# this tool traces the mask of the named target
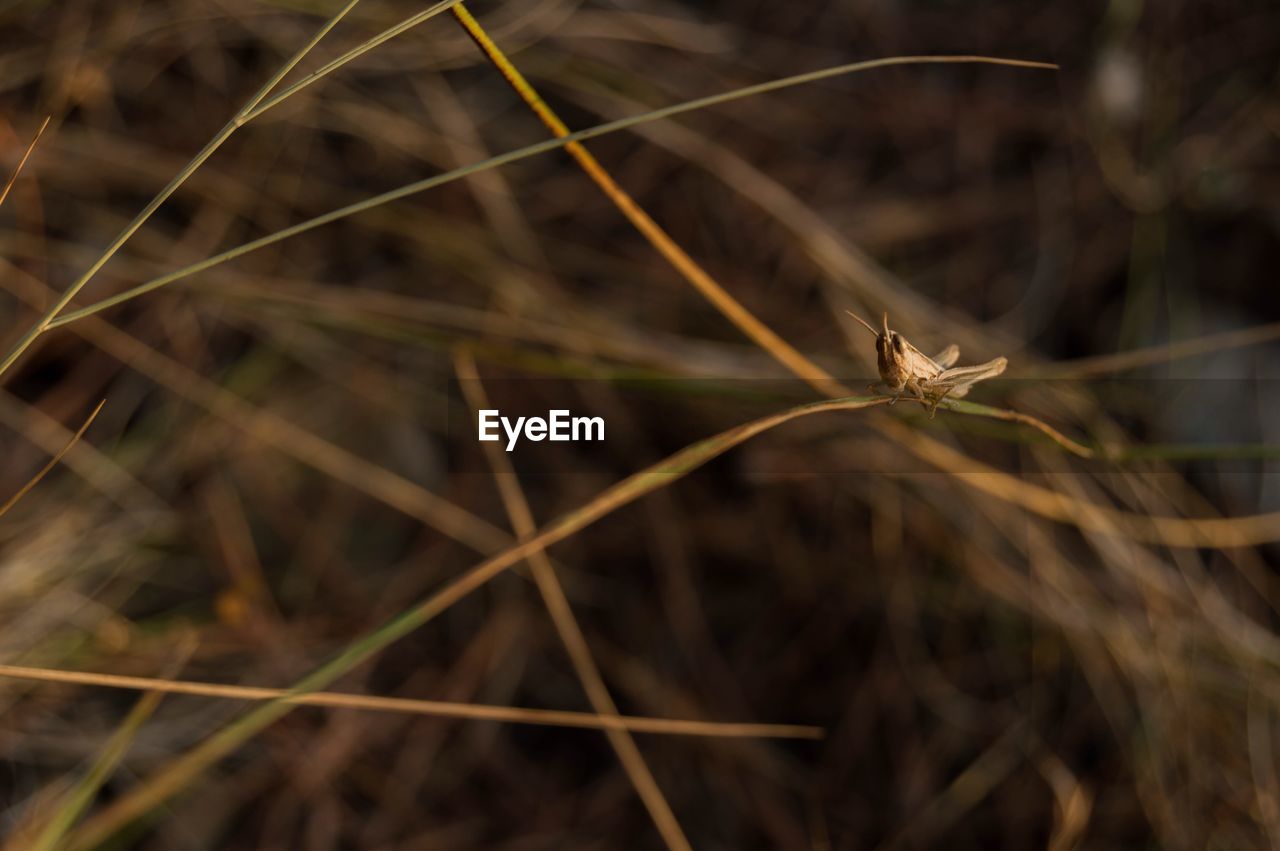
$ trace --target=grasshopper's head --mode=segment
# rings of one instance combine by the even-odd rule
[[[878,330],[852,312],[846,311],[876,336],[877,364],[882,380],[892,387],[899,388],[910,376],[909,361],[906,341],[902,336],[888,327],[887,312],[882,315],[882,328]]]
[[[893,362],[898,359],[904,358],[906,354],[906,348],[905,339],[899,334],[891,330],[887,324],[887,312],[882,315],[882,330],[878,331],[876,343],[877,352],[882,362]]]
[[[882,329],[877,335],[877,365],[882,381],[892,389],[901,389],[909,379],[913,378],[912,360],[908,355],[905,337],[889,329],[886,312],[882,317]]]

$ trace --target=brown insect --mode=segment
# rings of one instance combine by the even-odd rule
[[[883,315],[883,328],[879,331],[851,311],[846,311],[876,336],[877,359],[880,381],[894,396],[892,404],[907,391],[922,401],[932,401],[929,415],[933,416],[939,403],[945,398],[960,398],[967,394],[973,384],[1002,374],[1007,366],[1007,358],[999,357],[980,365],[961,367],[954,366],[959,357],[959,348],[954,343],[932,358],[926,355],[888,326],[887,313]],[[872,391],[879,389],[877,384],[871,384]]]

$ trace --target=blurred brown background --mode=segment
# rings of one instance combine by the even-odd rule
[[[1274,462],[1279,410],[1276,331],[1151,352],[1141,363],[1076,361],[1280,321],[1273,275],[1280,247],[1280,17],[1273,2],[702,2],[534,0],[467,5],[573,129],[823,66],[891,55],[964,53],[1059,62],[1060,72],[966,65],[885,68],[734,102],[589,141],[603,167],[722,285],[793,345],[860,390],[874,371],[871,339],[842,314],[881,315],[929,352],[957,340],[968,363],[1008,355],[1009,373],[973,398],[1039,416],[1078,439],[1156,449],[1124,464],[1081,463],[1025,428],[906,407],[809,418],[764,435],[552,548],[559,579],[619,710],[630,715],[818,725],[827,738],[801,742],[637,735],[639,750],[694,848],[1264,848],[1280,840],[1276,544],[1187,547],[1049,521],[1014,496],[999,499],[914,456],[879,424],[896,419],[1031,484],[1142,516],[1242,516],[1280,509]],[[0,521],[0,664],[284,687],[509,541],[511,523],[468,419],[453,354],[469,345],[485,387],[504,406],[544,410],[553,399],[609,422],[605,447],[550,448],[514,458],[535,520],[541,525],[588,502],[606,486],[719,429],[814,397],[681,280],[563,151],[555,151],[449,184],[288,239],[47,335],[0,381],[0,497],[27,482],[102,397],[107,407],[66,462]],[[181,0],[171,2],[0,2],[0,174],[9,174],[45,115],[53,120],[0,213],[0,328],[7,347],[337,7],[334,3]],[[662,848],[664,840],[600,732],[303,707],[244,743],[110,839],[119,848]],[[235,133],[91,282],[77,303],[91,302],[335,208],[548,136],[448,13],[373,50]],[[591,711],[528,569],[517,567],[336,682],[336,691]],[[123,725],[137,692],[0,679],[0,833],[25,842]],[[169,695],[133,735],[86,815],[106,813],[246,709],[240,701]],[[304,61],[293,80],[425,6],[365,0]],[[431,493],[475,516],[460,532],[432,521]]]

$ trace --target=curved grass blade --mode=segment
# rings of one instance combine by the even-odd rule
[[[942,56],[903,56],[851,63],[787,77],[677,104],[603,124],[527,146],[400,187],[337,209],[220,253],[79,309],[62,314],[48,323],[48,328],[56,328],[94,314],[226,262],[322,226],[483,171],[563,148],[573,143],[617,132],[638,125],[740,99],[831,78],[880,68],[904,65],[974,63],[1050,69],[1058,67],[1048,63],[965,55]],[[0,374],[7,365],[0,363]]]
[[[62,459],[81,438],[98,415],[106,403],[105,399],[100,401],[84,422],[67,443],[42,469],[0,507],[0,517],[6,513],[60,463]]]

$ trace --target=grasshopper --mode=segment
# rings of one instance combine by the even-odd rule
[[[887,312],[883,316],[883,328],[879,331],[851,311],[846,311],[877,337],[877,364],[881,381],[869,386],[874,392],[880,383],[894,394],[893,404],[907,391],[922,401],[931,400],[930,418],[935,414],[938,404],[945,398],[959,398],[967,394],[973,384],[1003,374],[1007,364],[1007,358],[999,357],[983,364],[963,367],[954,366],[959,357],[959,348],[954,343],[932,358],[925,355],[902,336],[888,327]]]

